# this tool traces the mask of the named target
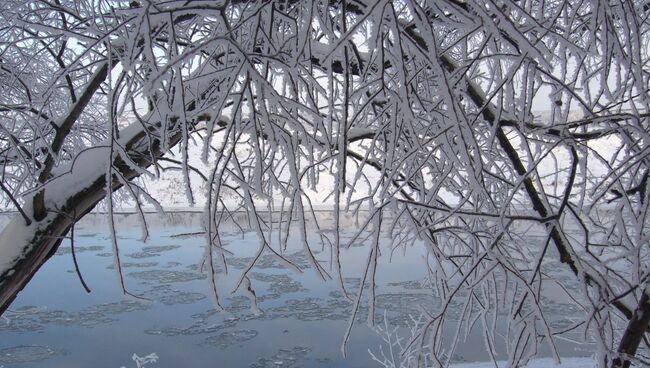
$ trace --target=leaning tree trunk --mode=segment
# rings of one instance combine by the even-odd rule
[[[645,289],[632,316],[628,323],[627,327],[621,339],[618,350],[619,356],[614,359],[612,366],[614,368],[628,368],[631,364],[631,357],[635,356],[637,350],[650,323],[650,284]]]
[[[80,153],[64,173],[49,181],[40,192],[43,197],[42,203],[45,217],[34,221],[32,201],[26,200],[25,212],[32,217],[31,224],[27,224],[25,218],[18,215],[4,228],[0,235],[0,316],[4,312],[37,271],[56,251],[62,240],[74,222],[92,210],[107,194],[107,187],[111,192],[119,189],[123,185],[113,176],[110,186],[106,183],[111,143],[108,141]],[[182,138],[180,127],[167,132],[167,143],[152,137],[165,135],[147,134],[140,123],[134,123],[119,134],[124,137],[117,142],[125,147],[130,159],[140,167],[144,169],[153,163],[155,159],[162,157],[166,150],[178,144]],[[114,171],[129,181],[142,173],[118,158],[112,162]]]

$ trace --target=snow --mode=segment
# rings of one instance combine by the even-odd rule
[[[11,269],[22,257],[25,251],[24,246],[25,243],[33,233],[36,227],[35,222],[30,226],[26,226],[23,218],[17,215],[5,226],[5,227],[0,234],[0,257],[0,275],[8,270],[10,274],[14,272]]]
[[[645,277],[647,239],[644,232],[648,208],[639,183],[648,179],[644,158],[650,138],[647,129],[648,100],[645,74],[648,55],[638,53],[647,43],[647,25],[624,7],[585,13],[586,7],[568,2],[560,9],[542,2],[522,12],[516,2],[433,7],[426,11],[415,2],[380,2],[354,17],[316,1],[309,10],[297,5],[284,15],[290,21],[276,31],[265,2],[252,4],[232,13],[206,7],[199,12],[173,0],[161,12],[150,7],[121,8],[116,14],[120,27],[89,15],[98,25],[75,33],[53,21],[19,23],[8,6],[0,15],[17,41],[6,46],[3,69],[22,65],[26,81],[33,93],[7,94],[0,104],[34,106],[92,110],[87,102],[72,103],[55,91],[67,72],[37,56],[45,50],[28,42],[36,30],[46,38],[62,34],[73,35],[78,48],[60,49],[66,60],[79,59],[69,66],[76,73],[75,86],[97,78],[99,69],[92,73],[96,53],[112,60],[110,48],[89,48],[102,38],[131,57],[122,68],[135,76],[116,90],[108,83],[110,115],[123,113],[129,95],[150,100],[165,137],[182,129],[180,168],[188,202],[215,201],[215,208],[229,210],[227,195],[233,194],[234,207],[252,211],[284,201],[296,206],[301,234],[305,234],[303,205],[317,199],[341,201],[342,193],[349,188],[343,208],[365,205],[372,208],[390,204],[412,217],[407,228],[396,220],[395,229],[417,232],[448,257],[489,256],[501,265],[517,264],[503,271],[516,279],[536,281],[537,274],[528,275],[536,258],[483,248],[487,244],[509,245],[492,236],[491,216],[507,217],[533,202],[534,207],[520,212],[563,236],[552,238],[558,250],[570,249],[574,273],[589,280],[583,291],[604,290],[617,294]],[[132,169],[144,173],[120,147],[144,131],[138,122],[121,131],[118,141],[107,140],[86,148],[87,141],[66,138],[73,161],[52,171],[54,177],[42,187],[31,178],[36,170],[18,146],[37,153],[49,145],[46,121],[23,119],[21,110],[0,115],[0,126],[21,141],[9,146],[5,172],[17,176],[10,192],[23,197],[26,213],[31,214],[33,193],[44,189],[45,220],[27,226],[19,215],[0,233],[0,274],[6,274],[32,247],[30,239],[64,216],[56,213],[73,198],[84,198],[73,206],[82,213],[103,196],[75,196],[110,174],[110,165],[119,154]],[[186,126],[198,109],[212,114],[202,152],[207,167],[209,154],[218,157],[214,178],[207,186],[234,184],[213,197],[194,196],[189,170],[194,150]],[[84,112],[99,118],[78,121],[90,132],[108,132],[115,119],[105,119],[102,108]],[[528,126],[536,96],[541,96],[552,109],[548,123]],[[232,115],[221,146],[209,151],[214,124],[218,114]],[[471,254],[460,254],[450,240],[465,232],[479,234],[470,246]],[[588,218],[615,193],[629,193],[609,201],[618,214],[609,219]],[[602,243],[619,245],[611,254],[583,257],[585,245]],[[353,76],[333,73],[332,62],[356,60],[358,72]],[[593,136],[602,124],[618,138],[582,139],[568,133],[581,129]],[[588,222],[578,236],[558,229],[571,219]],[[630,269],[622,275],[607,272],[616,256]],[[149,37],[155,29],[174,29],[174,41]],[[592,313],[596,327],[611,324],[610,314]],[[454,223],[469,211],[478,219],[471,225]],[[70,114],[52,124],[67,127],[79,114]],[[495,273],[461,267],[484,280]],[[13,90],[14,72],[0,83],[7,90]],[[582,111],[587,119],[577,125],[570,113]],[[175,23],[165,13],[189,16],[186,21]],[[245,33],[254,18],[259,38]],[[539,310],[524,319],[544,322],[543,315]],[[541,334],[535,331],[532,347],[542,344]],[[628,304],[639,292],[639,288],[621,301]],[[604,337],[598,342],[611,349],[613,342]],[[566,36],[585,26],[585,35]],[[600,297],[595,303],[611,304],[608,298]],[[311,245],[304,240],[306,254],[311,256]],[[320,263],[311,257],[314,269],[320,271]],[[438,279],[439,287],[455,281]],[[601,28],[593,25],[612,23],[616,26]],[[446,15],[431,22],[436,12]],[[316,19],[327,14],[331,22]],[[588,227],[607,228],[594,233]],[[552,337],[548,326],[542,335]],[[394,198],[409,198],[399,204]]]
[[[65,205],[71,197],[85,189],[106,174],[108,159],[111,152],[109,142],[102,142],[79,153],[71,163],[53,170],[54,178],[46,183],[43,187],[45,193],[44,202],[47,210],[56,210]],[[45,218],[39,222],[34,221],[27,227],[24,220],[21,216],[16,216],[0,231],[0,275],[11,269],[30,251],[30,241],[37,232],[46,229],[58,214],[49,211]],[[134,123],[120,132],[120,138],[117,143],[124,145],[142,132],[142,125]],[[24,211],[29,214],[33,213],[32,206],[34,194],[25,198]]]

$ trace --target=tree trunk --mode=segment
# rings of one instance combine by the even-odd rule
[[[650,285],[644,291],[633,314],[632,318],[628,322],[627,327],[621,339],[618,351],[620,355],[613,360],[612,368],[628,368],[631,364],[630,358],[634,357],[646,330],[650,324]]]
[[[82,178],[76,177],[79,173],[70,165],[70,171],[48,182],[44,187],[46,217],[38,221],[34,221],[28,226],[22,216],[16,215],[0,234],[0,243],[2,254],[0,261],[0,316],[4,312],[41,266],[54,254],[73,223],[92,210],[107,194],[106,176],[108,160],[104,155],[104,165],[95,159],[93,174]],[[152,164],[154,159],[162,157],[165,152],[162,147],[172,148],[182,139],[180,128],[169,134],[167,144],[163,145],[160,140],[147,135],[138,122],[123,130],[133,129],[132,134],[123,144],[131,159],[143,169]],[[76,192],[61,198],[55,198],[61,192],[51,189],[64,182],[78,182],[81,178],[86,184]],[[141,174],[127,165],[120,159],[116,159],[113,163],[115,171],[121,173],[128,181]],[[93,149],[88,149],[77,156],[75,164],[87,157],[93,158]],[[109,190],[114,191],[122,186],[114,177]],[[32,213],[33,209],[28,204],[32,201],[26,200],[27,213]],[[106,142],[105,147],[107,152],[111,142]],[[101,144],[94,147],[102,147]],[[6,256],[13,253],[11,257]]]

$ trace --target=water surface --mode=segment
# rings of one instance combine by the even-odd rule
[[[345,298],[336,280],[323,281],[312,268],[297,234],[290,238],[287,249],[282,251],[302,272],[292,272],[266,252],[248,275],[257,296],[258,312],[251,307],[251,300],[242,290],[232,291],[241,274],[251,262],[260,244],[258,234],[248,229],[225,225],[221,232],[225,249],[232,253],[226,257],[227,274],[216,256],[218,297],[226,311],[217,311],[204,263],[205,240],[201,233],[201,215],[193,212],[146,216],[151,237],[144,243],[141,239],[141,229],[136,215],[116,215],[119,255],[124,285],[135,297],[125,296],[121,289],[105,214],[88,215],[75,228],[75,251],[82,274],[92,293],[85,292],[75,272],[69,239],[64,241],[56,254],[41,269],[0,320],[0,367],[132,367],[131,355],[143,356],[155,352],[160,360],[146,367],[357,367],[376,366],[367,350],[379,353],[383,340],[367,323],[368,308],[365,296],[350,337],[346,358],[341,353],[341,343],[350,318],[353,300]],[[391,254],[388,243],[382,240],[383,253],[379,258],[377,298],[377,320],[381,323],[385,315],[389,325],[399,327],[398,332],[406,337],[408,324],[425,310],[432,311],[440,304],[427,284],[423,249],[416,246]],[[370,248],[360,241],[342,252],[344,285],[352,297],[356,296]],[[488,361],[480,333],[472,333],[461,345],[455,361]],[[546,305],[559,311],[555,324],[569,324],[580,315],[573,305],[550,299]],[[307,238],[326,271],[335,275],[329,264],[330,248],[320,246],[318,233],[312,229]],[[568,343],[560,348],[565,356],[587,356],[591,354],[589,347]],[[340,236],[345,241],[353,237],[356,230],[352,220]]]

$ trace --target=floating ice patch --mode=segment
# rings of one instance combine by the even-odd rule
[[[427,286],[427,281],[412,280],[411,281],[393,282],[387,284],[387,286],[393,287],[397,287],[401,289],[412,290],[425,290],[429,289]]]
[[[287,368],[304,366],[304,362],[311,349],[307,347],[302,347],[298,346],[290,349],[281,349],[274,355],[268,358],[260,358],[257,362],[250,365],[251,368],[275,368],[282,367]]]
[[[279,269],[286,270],[287,266],[279,262],[277,258],[269,254],[265,254],[259,258],[255,264],[255,268],[260,269]],[[285,258],[302,270],[310,268],[309,258],[301,252],[285,255],[284,256]],[[227,264],[237,269],[245,269],[253,261],[253,257],[241,257],[239,258],[229,257],[225,259]]]
[[[176,327],[154,328],[145,330],[144,332],[149,335],[159,335],[171,337],[176,336],[183,335],[187,336],[212,334],[222,330],[234,327],[237,323],[237,319],[227,319],[220,322],[213,322],[206,320],[210,317],[206,314],[192,316],[195,320],[190,326],[184,327]]]
[[[194,293],[183,291],[178,291],[171,294],[161,296],[158,300],[162,303],[166,305],[187,304],[193,304],[197,302],[206,298],[206,296],[200,293]]]
[[[143,268],[154,267],[158,265],[158,263],[156,262],[124,262],[120,264],[121,268]],[[114,269],[114,265],[110,265],[105,268],[112,270]]]
[[[128,274],[129,277],[145,281],[151,281],[162,284],[181,282],[186,282],[205,279],[206,275],[194,272],[167,270],[147,270],[145,271],[132,272]]]
[[[349,310],[353,306],[348,300],[325,300],[318,298],[306,298],[304,299],[293,299],[287,300],[284,306],[271,308],[267,309],[266,318],[287,318],[291,317],[303,321],[341,320],[345,320],[349,315]]]
[[[16,364],[42,361],[57,355],[63,354],[62,352],[58,352],[46,346],[32,345],[20,345],[12,347],[0,349],[0,364]]]
[[[119,302],[100,304],[85,308],[78,312],[72,312],[57,310],[49,310],[32,306],[28,306],[20,308],[15,311],[6,319],[0,322],[0,331],[11,331],[15,332],[36,331],[41,331],[46,325],[91,327],[101,324],[115,321],[114,316],[119,314],[148,309],[148,304],[130,300],[124,300]]]
[[[161,253],[169,251],[176,249],[181,247],[178,245],[167,245],[163,246],[150,246],[144,247],[138,252],[125,255],[131,258],[143,258],[158,257]]]
[[[75,253],[94,252],[101,251],[106,247],[98,245],[93,245],[95,246],[76,246],[74,247],[75,251]],[[62,246],[57,249],[57,250],[55,254],[58,256],[60,255],[64,255],[71,254],[72,250],[70,246]]]
[[[291,278],[287,275],[282,274],[278,275],[271,274],[255,273],[256,272],[250,274],[251,278],[260,281],[265,282],[270,284],[267,289],[268,294],[264,295],[259,298],[261,302],[267,299],[276,299],[287,293],[305,292],[309,291],[303,287],[301,283]]]
[[[206,338],[203,344],[208,345],[216,346],[220,348],[226,348],[230,346],[238,344],[243,343],[256,337],[259,333],[255,330],[246,329],[244,330],[239,330],[224,332],[218,335]]]

